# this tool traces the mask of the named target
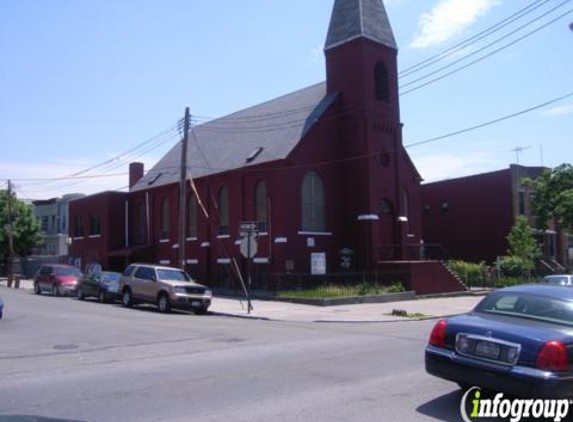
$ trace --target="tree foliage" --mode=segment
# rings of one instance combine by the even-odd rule
[[[32,207],[16,199],[13,195],[12,202],[13,240],[14,251],[16,255],[22,256],[26,256],[30,255],[34,247],[42,241],[39,223],[34,215]],[[6,190],[0,191],[0,257],[6,257],[9,252],[8,229],[9,222],[7,202],[8,194]]]
[[[555,219],[562,229],[573,230],[573,166],[569,164],[563,164],[555,169],[549,169],[543,172],[541,176],[535,179],[525,178],[522,183],[533,188],[535,193],[532,199],[531,207],[534,214],[537,218],[536,224],[539,229],[546,229],[549,221]]]
[[[515,264],[517,262],[521,263],[523,270],[528,272],[534,269],[537,261],[541,256],[541,249],[534,237],[532,230],[528,223],[527,218],[523,216],[517,216],[515,225],[512,228],[507,238],[509,245],[510,260]]]

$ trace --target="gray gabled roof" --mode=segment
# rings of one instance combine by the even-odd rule
[[[333,102],[338,94],[326,94],[326,83],[315,85],[193,128],[189,136],[187,160],[188,175],[197,178],[254,165],[286,158]],[[174,146],[130,191],[137,191],[178,182],[180,177],[181,141]]]
[[[325,45],[325,51],[360,37],[363,37],[382,44],[397,50],[397,44],[382,0],[335,0],[328,33]]]

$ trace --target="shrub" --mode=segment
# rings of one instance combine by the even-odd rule
[[[511,277],[518,277],[525,273],[525,266],[524,262],[521,258],[514,256],[504,256],[500,261],[500,271],[502,276]]]
[[[488,268],[484,262],[480,262],[479,264],[462,261],[450,261],[449,265],[452,270],[469,286],[476,285],[486,285],[488,280]]]
[[[406,291],[402,283],[397,282],[390,285],[386,290],[389,293],[399,293],[404,292]]]

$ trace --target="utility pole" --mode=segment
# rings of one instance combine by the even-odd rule
[[[7,279],[7,283],[8,287],[11,287],[13,282],[13,262],[14,258],[13,237],[13,227],[12,204],[12,187],[11,182],[9,179],[8,182],[7,208],[8,214],[8,235],[9,253],[8,260]]]
[[[189,107],[185,108],[184,129],[184,134],[182,139],[181,152],[180,181],[179,191],[180,195],[179,202],[179,218],[178,225],[179,229],[178,238],[179,253],[178,255],[179,265],[182,270],[185,266],[185,249],[186,235],[185,231],[186,211],[186,192],[187,170],[187,152],[190,123],[190,114]]]

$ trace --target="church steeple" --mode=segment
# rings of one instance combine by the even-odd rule
[[[325,47],[325,51],[361,37],[366,38],[391,48],[397,50],[397,46],[383,2],[383,0],[335,0]]]

